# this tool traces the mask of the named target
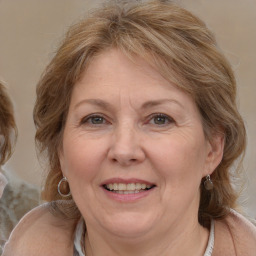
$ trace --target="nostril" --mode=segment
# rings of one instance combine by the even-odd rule
[[[118,163],[125,166],[128,166],[137,162],[138,160],[135,158],[113,158],[111,159],[113,163]]]
[[[122,165],[126,165],[135,164],[141,162],[145,159],[145,155],[144,152],[141,147],[135,145],[132,147],[128,142],[125,146],[123,142],[123,144],[115,144],[111,147],[110,148],[108,154],[108,159],[113,163],[119,163]]]

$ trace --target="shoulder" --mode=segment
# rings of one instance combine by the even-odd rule
[[[228,253],[224,255],[250,256],[254,256],[256,251],[256,226],[242,215],[233,210],[231,210],[230,214],[224,219],[219,221],[215,221],[215,246],[216,255],[220,255],[217,252],[221,253],[226,252]]]
[[[73,235],[76,222],[73,220],[67,220],[59,218],[55,216],[51,213],[51,207],[49,203],[46,203],[34,209],[24,216],[15,228],[11,234],[10,238],[6,244],[4,248],[3,256],[25,256],[29,256],[38,255],[36,256],[47,255],[57,256],[61,255],[65,256],[72,255],[73,247]]]
[[[8,183],[5,188],[2,195],[0,203],[0,240],[7,240],[13,228],[22,217],[29,211],[38,205],[39,197],[39,193],[38,189],[34,186],[26,182],[21,180],[14,175],[9,173],[4,172],[4,176],[6,177]],[[1,172],[0,174],[0,188],[1,186]]]

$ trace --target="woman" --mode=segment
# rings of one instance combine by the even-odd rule
[[[7,179],[3,173],[1,167],[10,157],[12,153],[13,143],[17,135],[17,131],[13,113],[13,107],[10,99],[3,84],[0,81],[0,254],[2,251],[2,246],[4,242],[5,238],[3,234],[6,233],[5,232],[2,220],[2,214],[3,216],[2,207],[3,202],[2,198],[3,192],[8,182]]]
[[[17,130],[15,122],[13,106],[4,86],[0,82],[0,255],[2,252],[2,245],[5,243],[14,227],[23,216],[34,207],[38,205],[39,194],[37,189],[32,185],[23,180],[1,168],[11,156],[17,135]]]
[[[0,166],[4,164],[10,157],[12,152],[12,148],[13,138],[16,137],[17,131],[13,113],[13,107],[10,99],[2,83],[0,83]],[[0,170],[0,199],[2,196],[3,190],[8,181],[6,179]]]
[[[253,256],[256,252],[256,229],[251,223],[235,211],[237,194],[232,185],[230,169],[233,162],[243,155],[245,147],[245,131],[243,121],[237,110],[235,80],[231,67],[217,46],[214,38],[203,22],[185,10],[167,1],[150,1],[152,2],[121,5],[111,3],[94,12],[90,17],[72,27],[38,84],[34,118],[37,129],[36,138],[40,151],[47,154],[49,162],[49,172],[44,188],[43,197],[48,203],[30,212],[15,229],[5,249],[4,255],[146,255],[242,255]]]

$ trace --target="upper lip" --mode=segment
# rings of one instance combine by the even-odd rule
[[[125,179],[121,178],[110,178],[112,179],[108,179],[101,183],[101,186],[109,184],[119,183],[126,184],[137,183],[149,185],[156,185],[152,182],[140,179],[134,178]]]

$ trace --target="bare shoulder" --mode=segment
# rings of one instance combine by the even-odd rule
[[[45,255],[60,256],[58,255],[68,256],[72,255],[73,247],[73,235],[75,226],[75,222],[72,220],[65,220],[57,217],[52,214],[50,210],[51,208],[48,203],[40,206],[34,209],[24,216],[15,228],[11,234],[10,238],[6,244],[4,249],[3,256],[26,256],[31,256],[36,255],[38,256]]]

